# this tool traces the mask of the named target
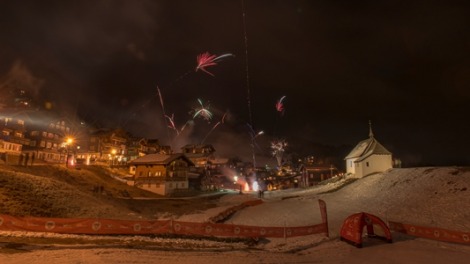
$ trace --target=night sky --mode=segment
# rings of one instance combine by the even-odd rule
[[[52,102],[55,110],[77,114],[91,125],[99,127],[122,127],[138,136],[158,138],[164,143],[179,146],[183,144],[204,142],[215,145],[218,154],[250,156],[250,138],[247,124],[251,124],[256,132],[263,130],[265,134],[257,138],[258,154],[269,156],[270,139],[283,138],[290,144],[288,150],[317,155],[315,145],[349,150],[360,141],[368,137],[370,119],[376,138],[407,166],[428,165],[470,165],[470,132],[468,103],[470,98],[470,8],[467,1],[354,1],[239,0],[185,1],[178,0],[156,1],[23,1],[3,1],[0,5],[0,83],[16,78],[40,102]],[[199,98],[215,114],[210,122],[197,116],[177,139],[172,130],[165,128],[163,114],[156,87],[161,91],[166,115],[173,114],[177,126],[181,127],[191,119]],[[229,53],[234,54],[207,68],[214,76],[195,70],[197,56],[205,51],[218,56]],[[285,95],[285,113],[276,112],[275,102]],[[224,123],[211,130],[225,113]]]

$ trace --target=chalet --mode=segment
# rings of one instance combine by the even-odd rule
[[[143,153],[148,154],[154,154],[158,153],[163,154],[170,154],[172,153],[171,148],[170,146],[165,146],[161,145],[158,139],[147,139],[145,138],[140,140],[141,150],[142,148]]]
[[[183,154],[184,154],[194,163],[196,168],[205,168],[210,164],[210,160],[214,159],[214,154],[215,150],[213,146],[211,145],[207,145],[197,144],[199,145],[188,144],[181,148]]]
[[[75,140],[73,145],[66,141],[76,137],[76,132],[72,127],[72,122],[67,119],[48,111],[35,111],[28,114],[29,119],[25,121],[25,125],[27,128],[27,133],[26,137],[30,140],[29,145],[23,145],[23,153],[28,154],[35,157],[36,162],[61,163],[65,163],[68,159],[69,154],[75,151],[76,143]]]
[[[227,158],[215,157],[214,152],[215,154],[215,148],[211,145],[190,145],[183,146],[182,150],[183,154],[189,158],[195,165],[193,171],[201,173],[205,173],[209,172],[209,174],[220,174],[223,169],[224,168],[229,166],[229,159]]]
[[[12,164],[18,164],[21,157],[20,157],[23,145],[29,145],[29,140],[25,136],[25,131],[24,118],[18,115],[15,115],[4,110],[0,114],[0,160],[5,163]]]
[[[356,177],[362,177],[374,173],[383,172],[388,170],[392,168],[392,153],[390,152],[382,145],[376,140],[372,131],[371,124],[369,121],[369,138],[365,140],[359,142],[353,150],[345,157],[346,165],[346,173],[350,175],[354,175]]]
[[[110,165],[114,165],[124,163],[127,161],[127,145],[129,138],[128,133],[122,129],[100,129],[93,132],[89,137],[89,143],[87,152],[92,153],[96,153],[97,156],[92,158],[100,161],[109,163]]]
[[[23,145],[15,143],[7,141],[0,139],[0,160],[8,164],[17,164],[21,163],[21,156],[20,158],[22,146]]]
[[[194,163],[187,157],[183,153],[173,154],[169,155],[165,154],[149,154],[138,158],[130,162],[131,168],[131,172],[134,176],[134,185],[140,188],[163,195],[169,195],[175,192],[188,189],[188,175],[190,167],[194,166]]]
[[[302,165],[300,169],[301,173],[300,183],[301,185],[306,187],[308,186],[312,186],[324,180],[331,178],[335,175],[338,174],[338,169],[332,166],[322,166],[307,164],[309,165]]]

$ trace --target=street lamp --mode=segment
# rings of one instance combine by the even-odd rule
[[[112,161],[111,159],[111,165],[114,165],[114,161],[116,153],[117,153],[116,149],[112,149],[111,152],[112,155],[111,156]]]
[[[66,167],[68,167],[69,163],[69,156],[70,146],[73,144],[74,140],[73,138],[67,138],[64,144],[66,149]]]
[[[239,184],[238,181],[239,177],[236,175],[232,178],[234,179],[234,183],[237,187],[238,185],[239,190],[239,194],[242,194],[242,184]]]
[[[252,140],[251,144],[252,148],[253,167],[253,171],[256,177],[256,163],[255,150],[256,138],[261,135],[264,134],[264,131],[259,131],[259,132],[255,134],[253,132],[251,141]]]

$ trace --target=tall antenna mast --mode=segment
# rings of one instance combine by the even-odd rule
[[[247,34],[246,19],[246,15],[245,4],[244,0],[241,0],[242,4],[243,24],[244,33],[245,53],[246,74],[247,99],[248,106],[249,122],[250,124],[253,128],[253,122],[251,104],[250,84],[249,79],[249,73],[248,52],[248,41]]]

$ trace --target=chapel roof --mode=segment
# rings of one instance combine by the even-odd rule
[[[365,140],[360,141],[356,146],[345,158],[345,160],[350,159],[356,158],[356,161],[361,161],[370,156],[375,154],[376,155],[391,155],[392,153],[388,151],[385,147],[376,140],[372,131],[370,121],[369,124],[370,127],[369,132],[369,138]]]

